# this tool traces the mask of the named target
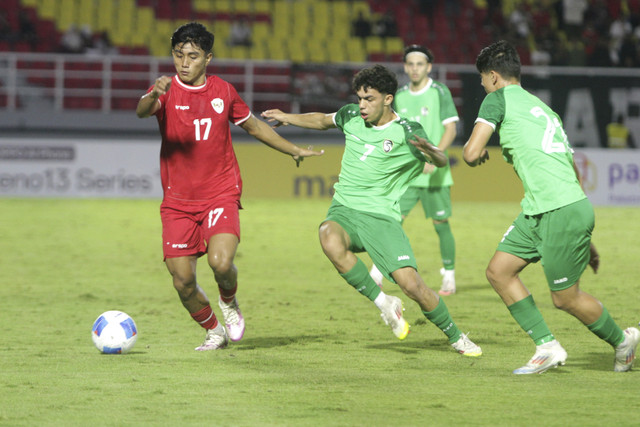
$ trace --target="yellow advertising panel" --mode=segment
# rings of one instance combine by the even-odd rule
[[[330,198],[333,194],[333,184],[337,182],[343,150],[343,145],[332,144],[322,147],[316,144],[315,149],[325,149],[325,154],[320,157],[306,158],[297,169],[295,163],[291,158],[267,147],[253,143],[235,143],[234,147],[239,161],[244,184],[244,197],[301,198]],[[523,193],[522,186],[512,167],[503,160],[499,148],[490,148],[490,160],[483,165],[473,168],[466,165],[462,159],[462,147],[455,147],[449,150],[449,154],[454,182],[451,193],[453,201],[508,201],[519,202]]]

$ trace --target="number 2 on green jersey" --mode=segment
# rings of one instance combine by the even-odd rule
[[[562,153],[567,151],[566,144],[567,138],[565,133],[556,117],[551,117],[539,106],[535,106],[529,111],[535,118],[544,117],[547,122],[542,142],[542,148],[544,152],[548,154],[555,153]],[[558,130],[561,132],[562,138],[562,142],[554,142],[553,140],[555,135]]]

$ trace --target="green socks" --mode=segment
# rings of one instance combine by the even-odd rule
[[[524,331],[529,335],[536,345],[540,345],[555,339],[545,322],[533,299],[533,295],[530,295],[525,298],[507,307],[508,308],[512,316]]]
[[[376,284],[369,274],[368,267],[358,258],[357,262],[353,268],[347,272],[341,275],[344,279],[360,293],[368,298],[373,302],[381,292],[381,290]]]
[[[590,325],[586,325],[589,330],[597,336],[611,345],[615,348],[624,340],[624,333],[620,327],[615,322],[604,306],[603,307],[603,313],[597,321]]]
[[[425,317],[443,331],[447,336],[450,343],[455,343],[461,337],[461,332],[453,321],[447,307],[442,298],[440,298],[438,305],[434,310],[429,312],[423,311]]]
[[[440,251],[443,265],[446,270],[453,270],[455,266],[455,241],[448,221],[441,223],[434,223],[435,229],[439,237],[440,247]]]

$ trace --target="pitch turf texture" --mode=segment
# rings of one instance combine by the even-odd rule
[[[321,252],[316,231],[330,201],[246,199],[241,215],[243,238],[235,261],[239,269],[239,300],[248,326],[244,339],[222,351],[195,352],[204,336],[180,304],[162,260],[158,200],[23,200],[1,199],[0,235],[2,283],[0,290],[1,348],[0,425],[22,426],[71,425],[168,425],[291,426],[476,425],[561,426],[640,425],[640,371],[613,373],[613,350],[570,316],[553,308],[539,265],[530,266],[522,275],[550,326],[568,352],[567,365],[541,375],[515,376],[510,372],[525,363],[534,352],[534,345],[515,323],[484,277],[485,267],[504,231],[519,210],[517,204],[456,203],[452,225],[457,241],[457,280],[459,293],[445,299],[458,326],[484,349],[482,358],[464,358],[452,350],[441,332],[426,322],[418,308],[391,283],[385,282],[384,290],[403,299],[412,331],[406,341],[398,341],[381,319],[376,308],[341,279]],[[601,271],[595,276],[590,270],[583,276],[583,289],[599,297],[622,327],[637,325],[640,315],[638,270],[638,208],[597,207],[595,239],[602,257]],[[102,355],[92,346],[90,327],[101,311],[120,309],[134,317],[140,333],[135,349],[128,355]],[[405,222],[423,275],[428,284],[438,289],[440,281],[436,233],[417,210]],[[211,272],[201,258],[198,280],[212,298],[218,297]]]

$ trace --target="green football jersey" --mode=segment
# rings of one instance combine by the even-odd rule
[[[503,158],[513,166],[524,186],[524,197],[521,203],[524,215],[534,215],[550,211],[586,198],[573,168],[573,152],[559,116],[538,98],[517,85],[510,85],[487,95],[481,105],[476,122],[480,121],[488,124],[498,131]]]
[[[408,141],[415,135],[426,138],[422,125],[399,117],[395,120],[379,127],[368,124],[361,118],[358,104],[348,104],[335,113],[333,120],[336,125],[345,135],[345,147],[338,181],[335,185],[334,199],[343,205],[357,210],[389,216],[401,221],[399,200],[413,179],[421,173],[426,157]]]
[[[396,94],[394,100],[394,108],[401,117],[405,117],[412,121],[419,122],[423,127],[429,139],[434,145],[438,145],[444,132],[444,125],[451,122],[457,122],[459,118],[450,90],[441,82],[432,79],[424,88],[417,92],[412,92],[406,84]],[[430,187],[452,186],[453,181],[449,164],[444,167],[438,168],[431,174],[421,174],[412,182],[411,186]]]

